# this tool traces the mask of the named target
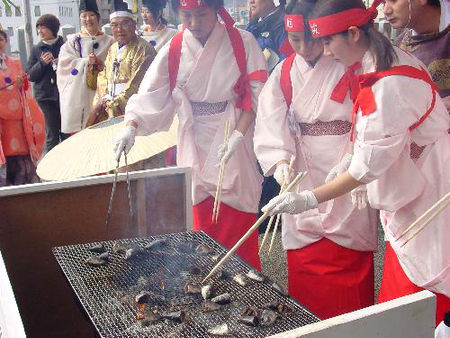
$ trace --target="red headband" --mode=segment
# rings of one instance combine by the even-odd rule
[[[349,27],[354,26],[358,27],[362,26],[370,21],[372,21],[377,17],[378,13],[376,7],[385,0],[375,0],[370,8],[366,9],[356,8],[343,11],[333,14],[309,20],[309,25],[313,38],[322,38],[331,35],[337,34],[346,31]]]
[[[180,0],[179,4],[178,9],[195,9],[202,8],[206,7],[201,0]]]
[[[285,15],[285,30],[288,31],[305,31],[305,27],[303,17],[303,15],[297,14],[295,15]]]

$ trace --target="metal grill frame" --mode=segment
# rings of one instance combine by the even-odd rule
[[[225,254],[227,250],[202,231],[186,232],[139,238],[57,247],[52,250],[65,276],[95,327],[101,337],[209,337],[208,330],[217,325],[226,322],[235,337],[264,337],[283,332],[318,321],[317,317],[289,296],[282,296],[272,288],[272,281],[268,278],[262,283],[252,281],[246,286],[241,286],[232,280],[226,281],[214,276],[210,282],[214,285],[216,295],[226,292],[231,293],[232,303],[224,306],[219,311],[207,313],[201,312],[201,295],[186,295],[183,291],[183,286],[187,281],[200,282],[204,276],[216,264],[211,259],[211,255],[201,255],[195,252],[187,253],[179,251],[179,244],[191,241],[214,248],[214,254]],[[181,324],[162,321],[144,328],[136,321],[137,307],[127,300],[144,290],[164,296],[166,300],[153,302],[160,312],[175,311],[182,308],[187,312],[188,320]],[[293,313],[283,314],[272,327],[249,327],[237,322],[242,309],[246,306],[255,306],[259,308],[274,299],[278,299],[293,309]],[[128,261],[124,260],[121,255],[112,253],[112,247],[116,242],[128,247],[143,247],[155,239],[168,239],[169,246],[146,253]],[[101,243],[109,251],[110,261],[106,266],[94,267],[86,265],[83,260],[94,254],[88,248]],[[234,254],[223,268],[232,276],[238,273],[245,273],[252,268]],[[199,275],[181,273],[187,266],[200,267],[203,272]],[[158,285],[161,275],[167,284],[166,290],[162,291]]]

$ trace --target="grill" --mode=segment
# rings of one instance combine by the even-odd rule
[[[226,250],[203,232],[191,231],[180,233],[148,237],[60,247],[53,248],[53,252],[65,275],[101,337],[209,337],[208,330],[226,322],[234,337],[264,337],[316,322],[318,318],[291,298],[280,294],[272,286],[272,282],[267,277],[264,282],[251,281],[247,286],[242,286],[232,280],[227,280],[214,276],[209,283],[213,284],[216,295],[228,292],[231,296],[231,304],[223,305],[219,311],[205,313],[201,311],[202,295],[191,295],[184,292],[185,282],[200,282],[215,264],[212,257],[217,254],[225,254]],[[250,327],[238,322],[242,310],[247,306],[261,307],[274,300],[278,300],[290,307],[294,311],[286,314],[280,314],[280,318],[270,327]],[[163,320],[142,328],[136,317],[139,311],[134,301],[135,296],[142,291],[147,291],[154,295],[151,301],[151,307],[160,313],[184,310],[187,318],[182,324]],[[130,260],[124,260],[123,255],[112,253],[113,244],[119,243],[126,247],[143,248],[155,239],[166,239],[167,245],[161,248],[142,252]],[[88,249],[96,244],[102,244],[109,253],[109,261],[107,265],[96,267],[85,264],[85,259],[94,254]],[[249,265],[234,255],[222,269],[232,276],[249,271]],[[187,244],[202,245],[214,249],[213,253],[201,254],[193,250],[186,250]]]

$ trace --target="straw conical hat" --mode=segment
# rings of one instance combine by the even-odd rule
[[[45,155],[38,165],[37,169],[37,173],[41,179],[49,181],[56,180],[64,180],[94,175],[108,172],[116,168],[115,156],[113,150],[113,142],[117,136],[121,134],[125,124],[122,116],[105,121],[85,129],[69,138],[55,147]],[[176,116],[169,131],[156,133],[149,136],[137,136],[134,144],[127,158],[129,165],[140,161],[162,152],[176,144],[177,140],[177,134],[178,120]],[[121,156],[120,167],[125,166],[124,156]]]

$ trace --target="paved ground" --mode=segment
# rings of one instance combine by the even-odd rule
[[[269,239],[266,243],[261,256],[261,261],[263,268],[263,273],[271,277],[271,278],[287,288],[287,265],[285,252],[282,248],[281,241],[281,236],[279,232],[276,237],[272,251],[269,257],[268,252],[268,248],[270,243],[271,233]],[[384,255],[384,235],[380,226],[379,230],[378,243],[378,252],[374,255],[375,275],[375,299],[376,299],[380,285],[382,273],[382,266]],[[261,244],[263,234],[260,234],[259,239]]]

